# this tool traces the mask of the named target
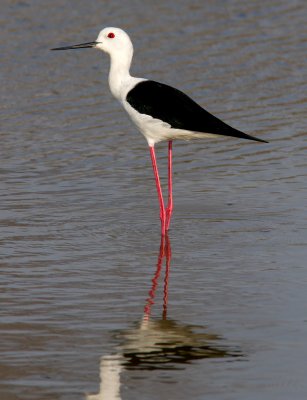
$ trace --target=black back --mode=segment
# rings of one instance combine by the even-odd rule
[[[170,86],[149,80],[138,83],[133,89],[128,92],[126,100],[135,109],[142,114],[146,114],[163,121],[167,123],[173,128],[213,134],[229,136],[264,142],[265,141],[246,134],[233,128],[208,112],[199,105],[184,93]]]

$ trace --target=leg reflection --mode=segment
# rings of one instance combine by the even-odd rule
[[[155,274],[152,280],[152,284],[144,309],[144,313],[143,320],[148,322],[151,312],[151,308],[154,303],[155,293],[156,295],[156,290],[158,286],[158,282],[161,272],[164,259],[165,257],[166,261],[166,266],[164,282],[163,310],[162,316],[165,320],[167,315],[168,293],[168,287],[170,266],[171,256],[171,246],[169,237],[167,232],[165,236],[161,236],[160,247]]]
[[[168,295],[169,273],[170,271],[171,253],[171,246],[170,241],[168,235],[166,235],[165,240],[165,248],[166,266],[164,284],[164,288],[163,307],[163,319],[166,320],[167,316]]]

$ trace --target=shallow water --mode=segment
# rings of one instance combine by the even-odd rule
[[[307,344],[306,303],[306,194],[306,43],[306,2],[271,1],[269,5],[259,1],[156,2],[80,1],[5,1],[1,8],[1,46],[2,62],[0,174],[1,206],[1,325],[0,398],[4,400],[35,399],[188,399],[303,399],[307,396],[306,369]],[[177,86],[188,93],[207,109],[237,128],[270,141],[266,144],[219,138],[194,142],[174,142],[174,184],[175,210],[167,247],[160,247],[158,206],[146,143],[111,96],[107,86],[108,58],[93,50],[57,53],[48,52],[51,47],[94,40],[101,28],[109,25],[120,26],[130,33],[135,45],[134,73]],[[166,183],[166,144],[157,145],[162,183]]]

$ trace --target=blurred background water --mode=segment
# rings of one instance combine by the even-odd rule
[[[306,93],[307,5],[303,0],[266,2],[234,0],[184,1],[73,1],[3,0],[1,4],[1,68],[0,223],[1,227],[0,396],[3,400],[28,399],[188,399],[302,399],[307,397],[306,368],[307,346],[306,285],[307,281],[306,258],[306,132],[307,98]],[[107,84],[108,56],[93,50],[53,53],[48,48],[95,40],[99,30],[106,26],[120,26],[131,35],[136,50],[132,73],[167,83],[184,90],[208,110],[237,128],[270,141],[269,145],[222,138],[174,144],[174,188],[175,208],[168,251],[160,249],[158,205],[146,142],[111,96]],[[157,146],[162,184],[166,183],[166,143]]]

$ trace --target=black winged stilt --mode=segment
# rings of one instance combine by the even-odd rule
[[[228,125],[208,112],[181,91],[167,85],[151,80],[131,76],[129,72],[133,55],[133,45],[127,33],[121,29],[112,27],[102,29],[96,41],[75,45],[51,49],[52,50],[61,50],[91,48],[99,49],[109,54],[111,59],[109,78],[109,84],[112,94],[122,105],[139,130],[146,138],[149,146],[152,164],[155,177],[160,207],[161,233],[163,237],[169,229],[173,209],[172,186],[172,139],[182,139],[187,140],[198,138],[211,137],[217,135],[233,137],[267,143],[266,141],[246,134]],[[159,142],[164,140],[168,141],[168,204],[165,208],[156,159],[154,145]]]

